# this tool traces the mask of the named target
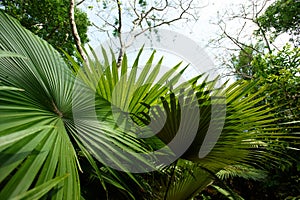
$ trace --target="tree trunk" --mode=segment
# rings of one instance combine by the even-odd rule
[[[74,15],[75,9],[75,4],[74,0],[70,0],[70,6],[69,10],[70,22],[73,38],[74,38],[76,47],[81,56],[86,64],[88,64],[87,61],[87,57],[81,45],[81,40],[77,30],[77,27],[75,21],[75,13]]]

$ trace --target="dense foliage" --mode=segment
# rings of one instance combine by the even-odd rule
[[[259,42],[252,44],[246,44],[236,40],[240,46],[240,50],[237,55],[232,56],[228,65],[233,72],[236,78],[240,80],[259,81],[254,92],[263,87],[266,88],[259,96],[266,97],[260,104],[269,106],[276,111],[276,116],[279,120],[277,126],[280,127],[287,133],[299,134],[300,128],[300,61],[299,34],[299,18],[300,2],[292,0],[278,0],[265,9],[264,13],[257,18],[251,19],[258,27],[258,31],[255,31],[253,35]],[[294,159],[289,166],[281,165],[276,169],[270,169],[268,175],[263,181],[251,180],[246,181],[241,178],[232,178],[227,179],[227,183],[237,192],[242,196],[251,199],[298,199],[300,192],[300,175],[299,145],[290,145],[296,141],[291,140],[290,143],[283,144],[288,148],[282,152]],[[285,33],[290,34],[292,43],[287,44],[278,48],[274,42],[276,38]],[[258,16],[254,12],[252,16]]]
[[[72,37],[71,26],[69,20],[69,0],[45,0],[41,1],[37,0],[4,0],[0,2],[0,6],[2,6],[6,13],[16,18],[23,26],[48,42],[61,53],[61,49],[65,51],[71,55],[75,55],[75,50],[74,48],[75,44],[73,36]],[[75,19],[77,27],[81,40],[82,44],[88,43],[87,30],[90,23],[87,17],[87,14],[76,8],[75,11]]]
[[[299,92],[300,86],[300,48],[294,48],[288,44],[282,48],[282,50],[264,54],[258,53],[255,51],[255,47],[246,47],[242,50],[240,52],[238,56],[233,56],[231,61],[234,67],[237,79],[254,80],[261,80],[260,84],[257,85],[257,88],[262,87],[268,87],[262,96],[266,96],[265,102],[266,104],[276,108],[278,117],[282,118],[282,123],[285,122],[298,121],[300,118],[300,101],[299,103],[300,96]]]
[[[288,33],[291,37],[291,41],[293,41],[298,47],[300,44],[300,36],[299,38],[300,32],[300,2],[297,0],[277,0],[277,1],[268,7],[262,16],[260,16],[257,20],[264,32],[271,32],[274,36],[275,37],[283,33]]]
[[[255,80],[260,80],[256,90],[262,87],[267,88],[260,96],[266,96],[265,100],[260,103],[272,107],[276,112],[275,116],[279,118],[278,125],[284,129],[288,133],[299,133],[300,129],[300,57],[300,48],[293,48],[289,45],[286,45],[281,51],[277,52],[269,53],[265,55],[254,53],[253,49],[247,49],[247,53],[241,51],[238,58],[234,57],[236,69],[240,72],[236,74],[240,79]],[[243,196],[255,199],[260,199],[269,198],[274,199],[299,198],[300,190],[300,175],[299,145],[294,145],[292,149],[289,143],[285,144],[288,148],[283,152],[293,158],[293,160],[290,166],[279,166],[279,169],[270,170],[269,174],[262,182],[252,181],[247,181],[237,178],[230,181],[230,185],[238,191]]]

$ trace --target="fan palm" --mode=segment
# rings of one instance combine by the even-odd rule
[[[0,28],[0,141],[0,199],[14,199],[33,198],[37,199],[46,195],[54,199],[80,199],[82,194],[80,174],[94,175],[105,190],[105,181],[121,190],[127,190],[127,194],[134,198],[138,193],[128,186],[120,175],[115,169],[126,172],[128,178],[141,188],[146,185],[148,172],[158,170],[162,172],[164,187],[151,191],[154,197],[169,199],[182,199],[192,197],[213,181],[215,173],[229,165],[240,164],[244,166],[261,166],[264,162],[276,163],[278,153],[269,148],[270,143],[275,146],[281,144],[276,140],[283,137],[276,127],[276,121],[268,108],[254,106],[263,99],[256,97],[261,91],[254,94],[250,92],[255,83],[238,82],[228,87],[215,88],[215,81],[200,81],[201,75],[179,84],[180,77],[186,68],[179,71],[179,65],[172,68],[157,81],[157,77],[161,67],[162,59],[152,67],[154,52],[138,76],[137,72],[140,53],[129,71],[126,54],[119,72],[114,57],[111,63],[103,49],[104,61],[99,61],[95,55],[89,59],[88,65],[81,67],[70,57],[74,71],[70,70],[59,54],[48,44],[20,26],[17,21],[0,12],[1,23]],[[182,143],[177,142],[175,146],[168,145],[179,133]],[[86,160],[93,172],[86,170]],[[145,172],[141,175],[134,175],[130,172]],[[166,166],[177,160],[171,168]]]
[[[1,12],[0,40],[1,56],[0,60],[1,66],[0,72],[1,88],[5,86],[19,88],[23,91],[1,90],[0,96],[1,106],[0,127],[1,153],[0,176],[1,190],[0,195],[1,199],[20,198],[28,192],[35,192],[39,187],[41,197],[51,189],[51,197],[55,199],[80,199],[80,186],[79,173],[81,169],[77,153],[79,148],[94,167],[95,165],[85,147],[95,145],[88,140],[98,134],[97,147],[99,158],[109,157],[113,164],[118,165],[118,150],[126,148],[131,148],[137,151],[143,151],[143,144],[129,134],[124,134],[109,122],[109,116],[106,121],[96,120],[98,121],[88,120],[84,115],[75,122],[82,129],[76,131],[72,113],[72,95],[76,77],[55,50],[48,44],[20,26],[16,21]],[[103,101],[99,100],[96,102],[101,106],[100,113],[111,107]],[[77,104],[73,108],[87,109]],[[81,140],[84,133],[86,141]],[[81,85],[77,80],[76,84]]]

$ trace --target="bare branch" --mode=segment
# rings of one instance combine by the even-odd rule
[[[226,31],[226,25],[224,29],[220,24],[219,26],[221,30],[222,30],[224,35],[234,43],[234,44],[240,48],[240,50],[246,53],[247,55],[247,52],[245,51],[245,47],[249,48],[259,53],[263,53],[261,52],[257,49],[249,45],[247,45],[241,42],[237,39],[229,35]]]
[[[237,40],[238,40],[240,36],[242,33],[242,32],[244,29],[246,25],[246,23],[245,21],[237,36]]]
[[[239,71],[235,70],[233,71],[232,71],[229,73],[225,75],[225,77],[228,76],[236,76],[237,74],[241,76],[246,79],[253,79],[253,76],[252,75],[248,75]]]
[[[119,35],[121,33],[122,25],[122,15],[121,6],[121,2],[118,0],[116,0],[118,9],[118,25],[119,23],[118,30],[117,28]]]
[[[75,5],[78,6],[84,2],[86,0],[82,0]]]
[[[260,25],[258,21],[257,23],[258,27],[259,27],[259,31],[260,31],[263,37],[266,44],[267,48],[270,54],[271,52],[272,54],[272,48],[271,50],[270,44],[266,36],[265,32]]]
[[[103,17],[98,14],[96,14],[103,22],[104,20],[105,25],[108,25],[114,28],[115,29],[117,29],[117,27],[113,24],[108,21],[108,19],[104,19]]]
[[[169,5],[168,1],[166,0],[165,1],[165,6],[161,8],[152,7],[147,11],[143,14],[142,12],[140,15],[139,15],[136,10],[136,2],[134,5],[134,10],[137,16],[138,17],[134,20],[133,21],[134,24],[141,25],[142,21],[144,21],[148,16],[151,12],[155,10],[155,11],[159,11],[161,12],[165,10]]]
[[[104,32],[108,32],[110,30],[107,30],[99,26],[92,22],[92,25],[100,31]]]
[[[272,52],[269,41],[266,36],[265,32],[261,26],[258,20],[257,19],[259,14],[263,9],[266,5],[267,2],[265,1],[260,11],[256,13],[255,18],[254,20],[253,18],[253,22],[255,22],[259,28],[259,32],[260,31],[267,46],[267,48],[269,52],[269,53],[273,53]]]
[[[184,9],[182,3],[180,3],[180,7],[182,8],[182,12],[180,13],[179,17],[172,19],[168,21],[164,21],[156,25],[152,26],[150,26],[140,32],[133,36],[136,37],[151,29],[153,29],[159,27],[163,25],[169,25],[174,22],[180,20],[184,19],[183,16],[183,15],[187,13],[187,12],[191,7],[191,5],[193,1],[190,1],[190,2],[187,7],[187,8]]]
[[[174,1],[166,0],[161,0],[153,2],[153,5],[145,4],[147,5],[142,5],[136,0],[129,1],[122,4],[120,0],[115,0],[113,1],[109,1],[109,5],[105,8],[110,7],[110,9],[103,13],[104,9],[100,8],[101,11],[96,14],[104,23],[102,24],[107,27],[97,26],[100,23],[92,23],[98,30],[111,34],[110,30],[113,29],[113,35],[118,37],[118,46],[117,44],[119,54],[117,63],[119,67],[120,66],[125,49],[130,46],[135,39],[140,35],[146,32],[161,26],[165,25],[169,25],[177,21],[186,19],[187,20],[191,19],[197,21],[197,13],[196,9],[201,8],[195,5],[195,0],[187,0],[189,1],[179,0]],[[122,34],[125,30],[129,30],[135,35],[129,39],[122,38]],[[127,9],[127,8],[131,9],[130,14],[126,15],[126,11],[124,14],[122,9]],[[132,22],[132,24],[127,24],[127,16]],[[117,13],[113,12],[117,9]],[[192,14],[194,10],[195,14]]]

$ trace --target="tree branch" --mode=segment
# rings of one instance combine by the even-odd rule
[[[238,39],[234,38],[231,36],[226,32],[226,28],[222,28],[220,24],[219,26],[221,30],[222,30],[224,35],[234,43],[235,45],[239,47],[241,51],[245,52],[247,55],[247,53],[244,48],[245,47],[249,48],[259,53],[261,53],[260,51],[249,45],[247,45],[239,41]]]
[[[155,10],[158,11],[164,11],[167,7],[169,4],[167,0],[165,0],[165,6],[161,8],[157,8],[152,6],[149,10],[144,13],[144,14],[142,13],[139,15],[136,10],[136,3],[134,3],[134,7],[133,9],[135,13],[137,16],[137,17],[134,21],[134,23],[138,24],[142,24],[141,23],[151,12]]]
[[[150,26],[140,32],[135,35],[134,34],[134,38],[138,36],[151,29],[153,29],[163,25],[169,25],[174,22],[179,20],[183,19],[183,15],[191,8],[191,5],[193,1],[190,1],[187,7],[187,8],[184,9],[181,3],[180,6],[182,9],[182,11],[179,16],[180,17],[174,18],[168,21],[164,21],[156,25],[152,26]]]
[[[109,7],[111,8],[108,13],[99,12],[97,15],[105,24],[109,28],[113,29],[113,35],[118,37],[118,48],[119,53],[117,63],[118,68],[121,64],[126,48],[129,47],[136,38],[137,37],[145,32],[158,27],[165,25],[169,25],[179,20],[187,19],[197,20],[197,12],[193,13],[190,11],[200,7],[195,6],[194,0],[190,0],[186,1],[182,0],[173,1],[165,0],[156,1],[153,5],[141,5],[138,0],[133,0],[128,2],[129,7],[132,11],[129,17],[133,24],[131,24],[130,30],[134,35],[129,41],[125,40],[124,35],[122,39],[122,34],[128,26],[124,18],[128,16],[123,13],[123,9],[127,9],[126,4],[121,4],[122,0],[115,0],[110,2]],[[100,28],[93,24],[96,27],[101,31],[108,32],[106,28]],[[118,13],[114,14],[114,9],[116,9]],[[176,12],[175,18],[174,15],[172,15]]]
[[[258,16],[259,14],[262,10],[266,5],[266,1],[263,6],[259,12],[259,13],[256,13],[255,18],[254,20],[253,18],[253,22],[256,23],[259,28],[259,32],[260,31],[267,46],[267,48],[270,54],[271,52],[272,54],[272,48],[271,50],[270,44],[266,36],[265,32],[257,19],[258,19]]]
[[[86,0],[82,0],[75,5],[78,6],[84,2]]]

